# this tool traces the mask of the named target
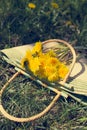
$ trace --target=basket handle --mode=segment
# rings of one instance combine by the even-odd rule
[[[58,42],[64,44],[69,48],[71,52],[73,57],[72,61],[71,66],[68,73],[65,77],[63,81],[59,82],[61,85],[65,85],[64,84],[67,80],[71,73],[76,61],[76,54],[74,48],[67,42],[63,40],[57,39],[49,39],[51,40],[47,40],[41,43],[44,44],[42,45],[52,42]]]
[[[53,106],[60,96],[61,94],[61,92],[56,89],[52,90],[56,92],[56,95],[49,105],[41,112],[33,116],[25,118],[21,118],[15,117],[6,112],[6,111],[3,106],[2,103],[0,103],[0,110],[3,116],[9,119],[10,120],[17,122],[27,122],[35,120],[41,117],[47,113]],[[2,88],[0,92],[0,99],[1,97],[2,99],[2,95],[4,91],[11,81],[13,81],[13,79],[15,79],[19,74],[23,74],[23,71],[18,71],[20,72],[16,72],[9,80]],[[42,86],[45,87],[47,86]],[[0,100],[1,102],[1,99]]]

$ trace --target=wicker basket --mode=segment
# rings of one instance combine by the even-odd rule
[[[60,51],[60,49],[62,50],[63,48],[66,49],[66,54],[64,55],[63,56],[62,60],[64,61],[65,59],[66,61],[68,65],[69,63],[69,71],[67,75],[65,76],[64,80],[59,82],[60,85],[63,85],[67,80],[68,79],[73,68],[76,60],[76,56],[74,48],[67,42],[63,40],[57,39],[52,39],[50,40],[49,40],[42,42],[43,46],[43,51],[44,53],[50,49],[54,49],[56,53],[57,51],[58,53],[58,48]],[[56,93],[56,95],[52,101],[43,111],[38,114],[35,115],[31,117],[23,118],[15,117],[7,113],[2,104],[2,95],[4,91],[11,81],[16,78],[19,74],[23,74],[24,76],[25,72],[24,71],[20,69],[20,71],[16,72],[9,80],[2,88],[0,92],[1,103],[0,106],[0,110],[3,116],[9,119],[10,120],[18,122],[27,122],[35,120],[41,117],[49,111],[58,99],[60,97],[61,93],[61,92],[54,88],[52,88],[50,89]],[[48,88],[48,86],[44,83],[42,83],[42,86]],[[69,61],[69,59],[71,56],[71,62],[68,62],[67,61]],[[31,76],[32,80],[34,80],[33,76],[32,78]],[[60,58],[59,56],[58,58]]]

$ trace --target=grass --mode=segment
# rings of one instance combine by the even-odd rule
[[[38,1],[36,2],[35,0],[32,2],[36,5],[36,9],[32,9],[28,8],[28,3],[31,1],[27,0],[16,0],[14,1],[10,0],[4,1],[6,0],[1,0],[0,3],[0,49],[12,47],[29,43],[32,43],[38,41],[43,41],[47,39],[56,38],[63,39],[69,42],[75,46],[85,47],[86,49],[87,45],[87,1],[85,0],[57,0],[53,1],[51,0]],[[83,106],[75,101],[71,98],[65,99],[62,96],[56,103],[53,107],[46,115],[39,119],[31,122],[25,123],[19,123],[11,121],[5,118],[0,114],[0,129],[3,130],[59,130],[87,130],[87,106]],[[55,95],[54,93],[49,90],[43,88],[43,87],[21,75],[12,82],[7,88],[4,93],[2,98],[3,100],[3,105],[9,113],[15,116],[23,117],[27,117],[35,114],[41,111],[49,104]],[[2,58],[0,54],[0,90],[2,87],[15,72],[14,68],[8,64],[4,61],[3,62]],[[55,2],[58,4],[58,8],[55,8],[51,6],[51,2]],[[87,54],[85,52],[86,56],[87,58]]]
[[[87,46],[86,43],[87,43],[86,38],[87,40],[87,10],[86,5],[87,7],[87,1],[85,0],[66,0],[68,1],[62,0],[54,0],[56,1],[50,0],[46,1],[46,0],[43,2],[42,0],[39,4],[39,1],[36,2],[35,0],[33,2],[36,6],[36,8],[34,9],[29,8],[28,5],[31,2],[28,0],[14,0],[16,1],[8,0],[3,2],[3,0],[1,0],[0,3],[0,42],[2,43],[0,48],[5,48],[15,46],[22,44],[32,43],[37,41],[39,40],[43,41],[47,39],[56,38],[63,39],[68,41],[74,44],[78,45],[82,45]],[[56,3],[58,6],[58,8],[55,8],[53,5],[52,7],[52,3]]]

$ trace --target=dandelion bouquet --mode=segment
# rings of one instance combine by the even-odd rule
[[[57,57],[57,55],[53,49],[49,50],[46,52],[43,51],[43,46],[41,42],[36,42],[36,43],[32,50],[27,50],[26,53],[25,57],[22,59],[21,63],[22,67],[26,69],[27,67],[27,71],[31,72],[30,71],[35,75],[33,76],[35,76],[39,78],[39,79],[43,79],[51,82],[56,82],[62,80],[63,80],[67,73],[68,73],[69,69],[65,64],[65,63],[60,61]]]

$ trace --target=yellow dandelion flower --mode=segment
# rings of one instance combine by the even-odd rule
[[[21,61],[21,64],[22,68],[25,68],[25,63],[27,62],[28,64],[28,60],[25,56]]]
[[[41,64],[41,68],[42,66],[44,68],[46,64],[46,56],[42,54],[42,55],[39,56],[39,60]]]
[[[32,58],[32,54],[30,50],[27,50],[26,53],[25,57],[29,60]]]
[[[32,50],[32,54],[35,54],[41,52],[42,48],[42,46],[41,42],[36,42],[36,43]]]
[[[50,63],[50,65],[55,67],[59,65],[59,60],[58,59],[54,57],[50,57],[47,62],[48,62],[48,66]]]
[[[24,58],[21,60],[21,65],[23,69],[25,66],[25,62],[29,63],[29,61],[32,57],[32,55],[30,50],[27,50]]]
[[[29,67],[32,72],[36,75],[36,72],[39,70],[40,62],[38,57],[36,57],[32,58],[29,62]]]
[[[51,66],[45,66],[45,69],[44,67],[46,77],[48,77],[54,73],[55,73],[56,69],[55,67]]]
[[[59,5],[57,3],[53,2],[52,1],[51,6],[54,8],[59,8]]]
[[[58,72],[59,72],[59,76],[61,79],[65,79],[64,78],[68,72],[69,71],[68,67],[61,63],[61,67],[60,65]]]
[[[34,3],[30,3],[29,2],[28,7],[32,9],[36,8],[36,5]]]
[[[46,79],[44,68],[43,68],[40,64],[39,69],[36,73],[37,76],[41,79]]]
[[[27,50],[25,55],[23,59],[21,60],[21,64],[24,69],[24,67],[25,62],[27,62],[31,59],[32,55],[30,50]]]
[[[46,55],[47,55],[51,57],[56,57],[56,53],[52,50],[48,51]]]
[[[56,72],[54,73],[48,77],[48,80],[52,82],[60,80],[59,79],[59,77],[57,73]]]

